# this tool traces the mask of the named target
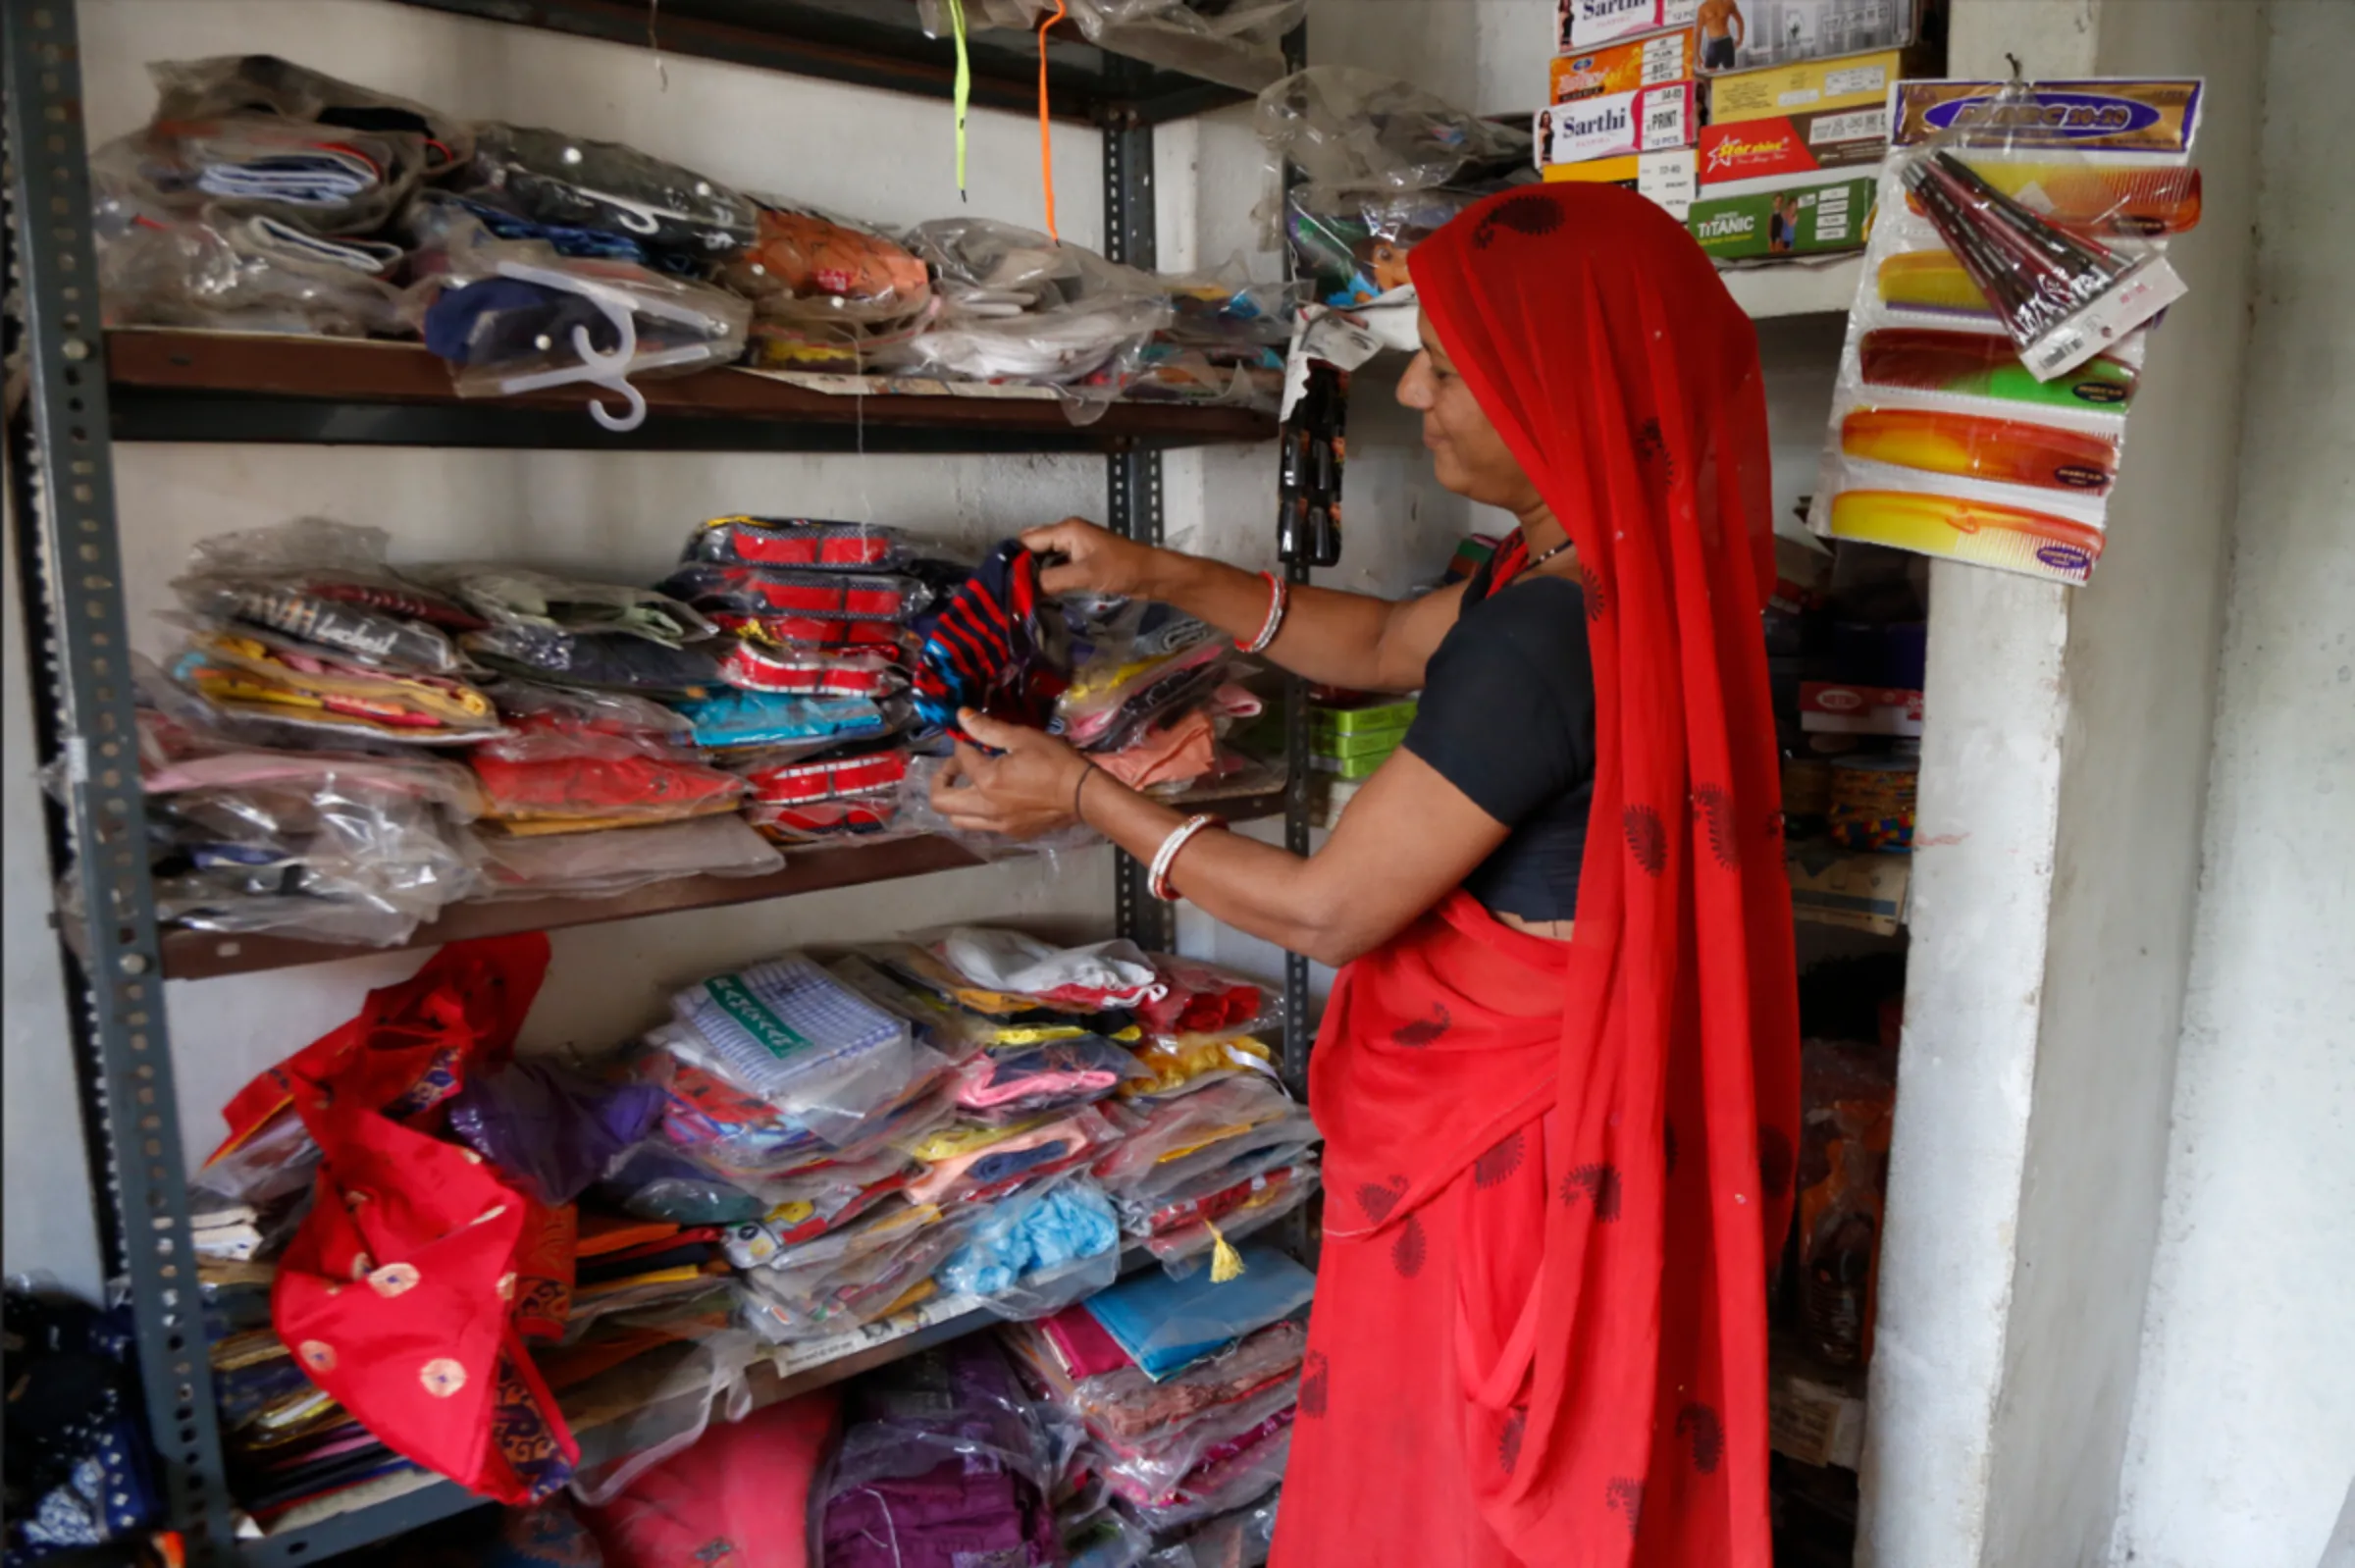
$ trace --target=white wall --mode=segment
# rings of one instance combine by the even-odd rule
[[[2342,65],[2355,55],[2355,8],[2323,0],[2276,0],[2268,63],[2254,327],[2197,929],[2185,1005],[2162,1228],[2144,1328],[2141,1373],[2112,1562],[2145,1568],[2315,1568],[2355,1472],[2355,844],[2344,830],[2355,806],[2355,457],[2348,398],[2355,382],[2355,311],[2343,284],[2355,246],[2355,206],[2315,150],[2332,139],[2344,95]]]

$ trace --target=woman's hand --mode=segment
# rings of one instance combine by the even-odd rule
[[[1040,589],[1049,596],[1079,592],[1134,598],[1155,598],[1165,551],[1122,537],[1075,516],[1020,535],[1020,543],[1033,553],[1064,555],[1064,563],[1048,567],[1040,575]]]
[[[995,833],[1021,840],[1036,837],[1073,821],[1075,797],[1094,766],[1064,741],[1025,727],[1004,723],[966,708],[959,716],[967,735],[1004,754],[993,758],[961,741],[955,748],[955,765],[936,776],[930,791],[931,804],[958,830]]]

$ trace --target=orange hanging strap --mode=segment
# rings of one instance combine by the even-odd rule
[[[1045,209],[1045,227],[1050,236],[1059,241],[1056,217],[1049,95],[1047,37],[1049,30],[1068,17],[1067,0],[1056,0],[1055,13],[1041,24],[1038,29],[1039,55],[1039,112],[1041,142],[1042,176]]]

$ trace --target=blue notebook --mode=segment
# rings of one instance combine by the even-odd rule
[[[1244,1335],[1298,1312],[1312,1300],[1316,1276],[1288,1255],[1267,1246],[1241,1248],[1246,1273],[1227,1283],[1213,1283],[1207,1268],[1176,1281],[1159,1271],[1146,1271],[1096,1294],[1083,1305],[1146,1375],[1157,1383],[1183,1370]]]

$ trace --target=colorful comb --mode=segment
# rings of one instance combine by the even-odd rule
[[[1861,371],[1867,384],[2064,407],[2101,407],[2123,412],[2131,400],[2139,377],[2135,369],[2108,355],[2099,355],[2051,382],[2037,382],[2007,339],[1988,335],[1917,329],[1881,329],[1866,333],[1860,345]]]
[[[2096,495],[2107,494],[2115,480],[2120,446],[2116,438],[2056,429],[2020,421],[1935,410],[1860,407],[1849,413],[1842,423],[1842,450],[1849,455],[1931,473]]]
[[[2084,584],[2101,553],[2105,538],[2098,528],[2046,513],[1959,497],[1905,492],[1861,490],[1845,492],[1833,498],[1830,526],[1833,537],[1878,544],[1928,555],[1981,564],[2071,584]]]

